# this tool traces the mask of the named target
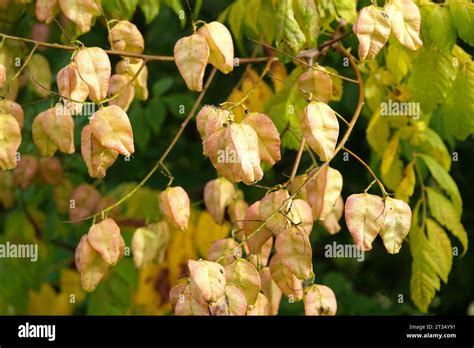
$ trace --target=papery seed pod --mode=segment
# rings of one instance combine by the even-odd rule
[[[332,210],[327,214],[325,219],[321,222],[324,227],[330,234],[334,234],[338,233],[341,229],[341,225],[340,227],[339,222],[343,214],[344,206],[344,202],[342,196],[339,196],[334,205]]]
[[[130,52],[135,53],[142,53],[144,49],[144,39],[142,35],[135,24],[125,20],[120,20],[112,27],[110,31],[110,35],[111,45],[114,50]]]
[[[247,258],[249,262],[251,262],[258,270],[259,268],[267,266],[272,249],[273,245],[273,238],[269,238],[261,247],[260,252],[257,254],[250,254],[250,250],[246,253],[248,254]]]
[[[419,7],[411,0],[394,0],[388,3],[387,3],[384,9],[390,19],[392,32],[401,44],[412,50],[417,50],[423,46],[423,42],[420,38],[421,17]]]
[[[36,19],[40,22],[44,22],[47,24],[51,23],[54,18],[58,12],[59,11],[59,7],[58,0],[40,0],[36,1],[35,9],[35,13]]]
[[[226,284],[226,271],[223,266],[217,263],[203,260],[198,261],[188,260],[188,267],[190,271],[190,278],[192,283],[194,283],[199,290],[202,297],[206,302],[215,302],[219,298],[224,295],[224,292]]]
[[[224,128],[225,124],[229,121],[233,121],[233,117],[232,113],[227,110],[218,108],[211,105],[206,105],[201,108],[196,118],[197,127],[201,137],[203,145],[203,149],[205,156],[205,143],[209,136],[220,130]]]
[[[11,209],[15,202],[15,191],[14,180],[12,171],[0,171],[0,204],[6,209]]]
[[[297,226],[299,230],[303,232],[308,236],[309,236],[312,230],[313,224],[313,217],[312,210],[309,204],[305,201],[301,199],[296,199],[290,201],[287,213],[287,216],[293,226]]]
[[[258,143],[258,137],[253,128],[245,124],[241,124],[233,123],[209,136],[205,144],[204,152],[208,155],[215,168],[225,177],[232,182],[243,182],[249,186],[262,179],[263,172],[260,166],[261,162]]]
[[[130,78],[125,75],[115,74],[110,77],[109,83],[109,87],[107,95],[109,99],[110,97],[109,105],[116,105],[122,108],[126,112],[129,108],[134,98],[135,94],[135,89],[132,82],[130,84]]]
[[[260,217],[260,201],[258,201],[249,206],[245,215],[244,227],[244,231],[247,245],[251,254],[260,254],[262,246],[272,237],[272,231],[267,228],[266,226],[260,227],[264,220]]]
[[[260,293],[259,293],[256,301],[254,305],[248,307],[247,314],[249,316],[266,316],[270,315],[271,311],[271,306],[268,300],[264,294]]]
[[[75,23],[80,33],[86,33],[90,31],[94,17],[101,15],[101,11],[97,1],[93,0],[59,0],[59,4],[62,12],[68,19]]]
[[[299,301],[303,299],[303,281],[299,279],[293,274],[289,270],[282,262],[281,258],[277,253],[271,258],[269,267],[271,272],[271,276],[282,292],[286,296],[291,298],[295,302]]]
[[[189,282],[183,289],[179,295],[175,307],[175,314],[178,315],[187,315],[185,316],[194,315],[206,316],[210,315],[209,309],[208,305],[199,292],[199,288],[192,282]]]
[[[111,66],[109,58],[105,51],[98,47],[81,48],[74,57],[74,61],[76,64],[79,75],[84,82],[88,85],[90,99],[96,102],[99,102],[105,99],[107,95],[109,81],[111,74]]]
[[[231,202],[227,209],[227,210],[231,224],[232,229],[236,230],[236,236],[239,240],[243,240],[245,232],[244,231],[244,225],[245,215],[249,206],[243,199],[239,199]]]
[[[412,215],[410,207],[408,204],[401,200],[385,197],[385,207],[383,224],[380,230],[380,236],[381,236],[385,247],[390,254],[394,254],[398,253],[402,245],[402,243],[408,234],[411,226],[411,221]]]
[[[188,196],[185,190],[182,187],[178,186],[176,187],[169,187],[163,191],[159,195],[159,202],[160,208],[167,222],[175,229],[183,231],[187,229],[190,216],[190,201]]]
[[[145,63],[142,59],[136,59],[126,58],[117,63],[116,68],[116,73],[122,75],[127,75],[130,79],[134,79],[133,85],[135,90],[135,97],[136,99],[144,101],[148,99],[149,93],[147,84],[148,78],[148,69]]]
[[[257,299],[261,286],[261,282],[260,277],[257,270],[254,265],[241,257],[225,267],[227,283],[236,285],[240,287],[243,291],[247,300],[248,305],[253,305]]]
[[[354,194],[347,198],[345,206],[345,219],[348,229],[354,240],[355,245],[359,247],[364,251],[372,250],[372,243],[382,228],[385,218],[384,212],[385,210],[385,205],[382,197],[366,193]]]
[[[221,177],[210,181],[205,185],[204,192],[204,201],[206,208],[210,213],[214,220],[217,224],[222,225],[224,221],[225,208],[230,204],[236,192],[235,188],[233,184],[223,177]]]
[[[306,186],[302,187],[302,185],[306,182],[308,175],[306,174],[303,175],[300,175],[295,177],[288,187],[288,189],[291,195],[296,194],[295,198],[297,199],[301,199],[309,203],[308,199]]]
[[[197,33],[205,38],[210,49],[209,62],[223,73],[226,74],[230,73],[233,69],[234,65],[234,48],[231,34],[227,28],[221,23],[215,21],[213,22],[204,24],[197,32]]]
[[[327,166],[320,171],[315,177],[311,179],[306,186],[306,189],[308,197],[308,202],[312,209],[314,220],[325,220],[326,216],[330,213],[342,191],[343,181],[342,174],[337,170]],[[312,173],[308,174],[312,176]]]
[[[175,307],[179,300],[180,300],[180,296],[188,285],[187,281],[186,283],[184,283],[178,284],[172,287],[169,292],[169,301],[171,305],[173,311],[175,311]]]
[[[389,37],[391,29],[391,23],[389,17],[386,13],[374,6],[369,6],[362,8],[356,21],[353,26],[353,30],[359,41],[359,57],[361,60],[368,59],[374,59],[375,57],[385,44]]]
[[[179,39],[174,48],[174,54],[175,62],[181,75],[185,81],[187,86],[190,90],[199,92],[202,91],[203,79],[205,70],[210,54],[210,50],[205,38],[196,33],[195,34]]]
[[[71,195],[70,199],[70,203],[69,216],[71,221],[80,220],[91,215],[95,212],[101,197],[97,189],[90,185],[86,184],[83,184],[74,189]]]
[[[80,114],[82,110],[83,105],[79,102],[82,102],[86,100],[89,93],[89,88],[87,84],[82,80],[80,76],[75,62],[70,62],[67,66],[61,69],[58,73],[56,78],[59,92],[60,95],[73,100],[78,101],[76,102],[65,99],[64,101],[67,105],[70,111],[76,114]]]
[[[270,304],[270,315],[277,315],[279,310],[280,302],[282,297],[282,293],[278,286],[272,278],[270,268],[266,267],[260,270],[259,273],[261,280],[261,291],[265,296],[268,300]]]
[[[119,153],[125,156],[129,156],[135,152],[133,138],[133,133],[129,118],[125,112],[117,105],[111,105],[100,109],[94,113],[90,119],[90,129],[93,135],[99,142],[103,146]]]
[[[25,69],[25,73],[27,80],[27,82],[32,90],[35,94],[42,98],[46,98],[50,94],[51,86],[51,82],[53,77],[49,62],[43,55],[37,53],[32,55],[28,62]]]
[[[156,259],[157,263],[161,263],[164,259],[166,247],[167,247],[170,237],[169,227],[165,221],[161,221],[161,222],[138,228],[135,231],[132,238],[131,247],[133,255],[133,259],[136,267],[140,269]]]
[[[275,191],[271,192],[262,198],[259,208],[259,213],[260,219],[267,222],[266,227],[271,231],[274,236],[277,236],[289,226],[290,222],[286,216],[289,208],[290,202],[290,196],[287,190],[283,189],[280,189]],[[273,213],[279,209],[281,210],[275,214]]]
[[[312,93],[313,97],[317,100],[323,103],[327,103],[330,101],[332,94],[332,81],[329,74],[321,67],[319,67],[318,70],[311,69],[302,74],[298,79],[297,83],[298,87],[309,93]]]
[[[41,158],[39,161],[39,173],[43,181],[47,184],[53,185],[57,185],[61,184],[64,180],[64,174],[62,168],[61,163],[58,158],[54,157],[50,157],[48,158]]]
[[[271,118],[262,113],[252,112],[246,115],[242,122],[242,123],[247,124],[253,128],[257,134],[260,154],[261,159],[271,165],[273,165],[281,159],[280,148],[280,136],[278,131]]]
[[[209,250],[208,257],[209,261],[218,262],[224,266],[232,263],[236,259],[242,257],[242,250],[234,239],[230,238],[226,238],[224,239],[220,239],[214,242]]]
[[[83,128],[81,135],[81,153],[88,169],[89,175],[96,178],[101,178],[105,177],[107,169],[113,164],[118,156],[118,152],[102,146],[98,140],[92,135],[89,124]]]
[[[281,261],[288,269],[292,273],[299,279],[304,280],[310,278],[312,271],[312,251],[309,239],[306,233],[295,226],[293,226],[281,232],[276,239],[275,244],[275,249],[281,260]]]
[[[215,304],[212,305],[208,308],[213,316],[238,315],[242,316],[246,314],[247,308],[247,301],[242,289],[238,286],[233,284],[227,284],[225,290],[224,296],[218,299]]]
[[[87,292],[94,291],[97,286],[109,269],[109,265],[105,263],[100,255],[89,243],[87,235],[83,235],[77,248],[75,254],[75,260],[76,266],[81,275],[81,280],[82,288]]]
[[[90,244],[101,256],[106,263],[110,265],[115,265],[119,260],[121,255],[123,255],[124,242],[120,232],[120,228],[113,219],[109,218],[99,223],[92,225],[88,233],[88,240]]]
[[[316,152],[322,161],[328,161],[333,155],[336,145],[339,132],[339,124],[335,113],[328,105],[321,102],[310,102],[304,109],[300,118],[300,124],[301,130],[306,141],[312,150]]]
[[[0,64],[0,88],[1,90],[4,86],[7,79],[6,70],[5,66],[2,64]]]
[[[315,284],[305,290],[304,301],[305,315],[322,316],[334,316],[337,311],[337,303],[335,295],[333,291],[328,287],[323,285]]]
[[[38,170],[38,162],[35,156],[29,155],[25,155],[21,157],[21,158],[17,166],[14,171],[14,178],[15,184],[23,190],[25,190],[31,185]]]
[[[15,118],[19,125],[20,129],[24,128],[23,127],[24,121],[24,112],[21,106],[17,103],[11,100],[6,99],[2,99],[1,101],[0,99],[0,114],[7,114],[11,115]]]
[[[118,202],[117,201],[113,196],[109,195],[104,195],[106,196],[101,196],[101,197],[97,206],[95,210],[96,212],[100,212],[108,208],[112,205],[113,205]],[[108,211],[107,212],[107,216],[114,219],[120,215],[121,211],[120,207],[117,206],[112,209]]]
[[[37,127],[42,129],[49,140],[62,152],[68,154],[75,152],[74,139],[74,121],[68,109],[60,104],[56,104],[56,106],[48,109],[35,117],[33,127],[33,139],[40,152],[43,155],[49,157],[47,155],[50,150],[49,147],[49,141],[35,135],[35,122],[41,123],[41,125]]]
[[[0,138],[2,141],[2,146],[0,150],[0,166],[1,170],[7,170],[15,168],[17,164],[16,157],[17,152],[22,140],[20,126],[14,116],[7,114],[0,114]]]

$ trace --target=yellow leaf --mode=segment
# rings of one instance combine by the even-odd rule
[[[405,169],[403,173],[402,179],[399,184],[395,191],[395,198],[402,200],[408,203],[409,202],[409,198],[413,195],[415,186],[416,184],[416,180],[414,168],[414,162],[410,162]]]
[[[139,274],[139,284],[137,289],[133,295],[133,313],[143,315],[163,315],[169,313],[171,309],[171,305],[167,300],[170,287],[168,276],[168,265],[165,263],[159,265],[150,263],[141,270]]]
[[[61,292],[66,294],[69,296],[74,294],[76,303],[82,302],[85,298],[85,293],[81,286],[80,273],[75,270],[66,268],[60,270],[59,285]]]
[[[199,216],[195,229],[194,236],[194,243],[196,247],[197,251],[202,257],[207,259],[209,250],[213,243],[218,240],[227,237],[229,234],[229,229],[228,225],[217,225],[214,221],[211,215],[207,212],[203,211]]]
[[[73,305],[69,301],[69,295],[66,293],[57,293],[50,284],[44,282],[38,292],[33,290],[29,290],[29,296],[28,315],[71,315],[73,311]]]

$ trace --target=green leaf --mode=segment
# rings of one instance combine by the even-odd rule
[[[272,119],[282,138],[282,146],[291,149],[298,149],[302,136],[299,119],[300,115],[307,103],[303,95],[295,88],[286,84],[282,89],[269,100],[266,106],[266,112]],[[300,67],[293,70],[286,80],[289,83],[295,84],[295,82],[304,69]]]
[[[337,13],[340,18],[345,19],[348,23],[353,24],[355,21],[357,17],[356,6],[357,5],[355,0],[334,0],[334,5]]]
[[[381,117],[380,112],[376,112],[372,117],[370,121],[366,130],[366,137],[368,142],[370,146],[378,155],[378,156],[382,157],[384,152],[387,147],[389,142],[390,132],[389,126],[386,119]]]
[[[428,235],[429,244],[433,252],[430,253],[434,260],[433,264],[436,265],[436,269],[437,273],[444,283],[447,283],[449,274],[451,270],[452,266],[453,253],[450,240],[445,231],[433,220],[428,218],[426,221],[426,227]]]
[[[145,17],[145,20],[147,25],[151,23],[155,17],[159,14],[160,6],[160,1],[158,0],[139,0],[139,4],[138,4]]]
[[[447,148],[440,136],[436,132],[429,128],[427,128],[424,133],[423,140],[419,147],[425,153],[430,154],[430,156],[434,158],[441,164],[444,169],[449,171],[451,164],[451,157]]]
[[[381,168],[381,172],[382,180],[390,190],[395,190],[399,184],[402,179],[403,163],[400,158],[399,153],[399,139],[398,135],[394,135],[388,144],[384,152],[382,157]]]
[[[312,47],[316,46],[319,32],[319,16],[315,2],[312,0],[295,0],[293,4],[294,4],[295,8],[294,10],[296,19],[304,34],[306,38],[306,47]]]
[[[102,0],[102,6],[105,11],[108,12],[111,17],[115,19],[121,19],[130,20],[135,12],[139,0]]]
[[[432,3],[427,3],[427,5],[422,7],[422,30],[424,41],[426,46],[430,45],[434,45],[449,53],[456,42],[457,37],[456,32],[449,9]]]
[[[276,44],[277,48],[288,54],[295,56],[302,49],[306,42],[306,38],[295,17],[293,6],[293,0],[279,0],[276,5],[276,22],[275,20]],[[286,56],[284,60],[289,60]]]
[[[441,188],[447,192],[451,199],[456,210],[461,211],[462,209],[462,201],[460,193],[458,188],[455,182],[449,174],[436,160],[429,156],[420,154],[416,156],[420,157],[425,163],[434,179],[437,181]]]
[[[224,22],[225,19],[227,19],[229,24],[230,29],[233,35],[239,49],[242,53],[245,53],[245,49],[243,43],[243,28],[242,24],[245,22],[246,10],[247,8],[244,1],[238,0],[231,5],[223,12],[219,15],[218,20],[220,22]]]
[[[186,14],[184,10],[180,0],[162,0],[164,5],[170,7],[173,11],[178,17],[180,21],[181,25],[183,29],[186,23]]]
[[[453,84],[456,73],[456,67],[453,63],[452,56],[444,52],[433,45],[431,48],[422,50],[417,57],[413,64],[412,74],[409,79],[408,84],[412,92],[414,100],[420,102],[423,113],[427,114],[431,112],[438,103],[442,103],[447,96]]]
[[[184,119],[191,109],[193,105],[195,100],[194,96],[188,93],[175,93],[162,97],[163,101],[172,115],[180,119]]]
[[[450,230],[453,235],[459,239],[463,247],[463,254],[466,253],[468,245],[468,240],[466,231],[460,221],[461,212],[456,209],[451,202],[438,191],[427,186],[426,190],[428,198],[428,205],[431,213],[438,222],[449,230]]]
[[[474,4],[471,2],[452,2],[449,6],[453,21],[459,36],[462,40],[468,43],[472,46],[474,46]]]
[[[148,124],[152,128],[154,135],[158,135],[166,118],[167,112],[164,102],[159,99],[154,98],[147,106],[145,113],[145,118]]]
[[[474,63],[471,61],[460,66],[452,89],[445,103],[441,108],[445,128],[459,140],[465,140],[469,135],[474,134]]]
[[[411,67],[411,61],[410,57],[407,53],[405,47],[399,44],[391,44],[388,48],[386,58],[386,65],[389,71],[391,72],[394,79],[397,84],[404,78]]]

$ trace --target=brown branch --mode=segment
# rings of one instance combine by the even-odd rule
[[[302,154],[305,148],[305,140],[304,136],[301,140],[299,149],[298,150],[295,160],[290,177],[288,181],[288,185],[290,185],[292,183],[296,176],[297,172],[302,156]]]

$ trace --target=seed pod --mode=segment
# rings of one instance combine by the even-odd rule
[[[308,203],[301,199],[295,199],[290,202],[288,211],[287,216],[290,221],[292,226],[297,226],[299,230],[303,232],[308,236],[309,236],[312,230],[313,224],[313,217],[312,210]]]
[[[328,287],[323,285],[315,284],[305,290],[304,301],[305,315],[322,316],[334,316],[337,311],[337,303],[335,295],[333,291]]]
[[[132,83],[130,83],[130,78],[125,75],[115,74],[110,77],[109,83],[109,87],[107,96],[110,98],[109,105],[116,105],[123,109],[126,112],[129,108],[133,100],[135,95],[135,91],[134,87]]]
[[[72,183],[68,180],[64,180],[59,184],[55,185],[53,188],[54,200],[59,213],[64,214],[68,213],[70,204],[70,199],[73,189]]]
[[[279,310],[280,302],[282,297],[282,293],[278,286],[272,278],[270,268],[266,267],[258,271],[261,279],[261,291],[265,296],[268,300],[270,304],[270,315],[277,315]]]
[[[236,258],[240,258],[242,255],[242,250],[234,239],[230,238],[226,238],[224,239],[220,239],[214,242],[209,250],[208,257],[209,260],[215,262],[220,259],[219,263],[225,266],[232,263]]]
[[[172,287],[169,292],[169,301],[172,307],[172,310],[175,311],[175,307],[177,303],[180,299],[180,296],[186,287],[187,287],[188,283],[180,283],[182,284],[178,284]]]
[[[59,3],[61,10],[66,17],[76,24],[77,28],[80,33],[86,33],[90,31],[94,17],[101,15],[101,11],[98,4],[95,0],[59,0]]]
[[[322,161],[327,161],[331,159],[335,149],[339,132],[339,124],[335,113],[328,105],[321,102],[310,102],[303,111],[300,118],[300,124],[301,130],[306,141],[312,150],[316,152]]]
[[[316,175],[316,177],[311,179],[306,186],[308,197],[308,202],[312,209],[314,219],[324,221],[333,208],[342,191],[343,179],[341,173],[337,170],[327,166],[328,167],[323,168],[320,173]]]
[[[75,152],[74,139],[74,121],[68,109],[60,104],[57,104],[54,108],[50,108],[36,116],[33,122],[33,139],[40,152],[44,156],[51,157],[47,155],[52,152],[55,147],[59,149],[61,152],[69,154]],[[54,145],[55,146],[51,146],[50,142]]]
[[[67,98],[80,102],[82,102],[86,100],[89,93],[89,89],[87,84],[82,80],[80,76],[75,62],[71,62],[65,67],[61,69],[58,73],[56,78],[59,92],[59,94]],[[71,112],[75,114],[80,114],[82,110],[83,105],[66,99],[65,102]]]
[[[12,171],[0,171],[0,204],[6,209],[11,209],[15,203],[15,191],[13,175]]]
[[[296,302],[303,300],[303,282],[299,279],[293,274],[289,270],[282,262],[282,258],[277,254],[276,254],[271,258],[269,267],[271,272],[271,276],[282,292],[286,296]]]
[[[134,153],[133,131],[127,114],[117,105],[111,105],[100,109],[94,113],[90,119],[90,127],[92,134],[99,142],[103,146],[119,153],[125,156],[129,156]]]
[[[64,180],[64,174],[62,168],[61,163],[58,158],[54,157],[47,158],[41,158],[39,161],[39,173],[43,181],[48,184],[53,185],[60,185]]]
[[[307,190],[306,186],[305,186],[301,188],[301,186],[305,183],[307,179],[307,175],[305,173],[304,175],[300,175],[295,177],[293,181],[292,180],[288,188],[288,189],[291,195],[297,193],[296,197],[294,198],[298,199],[301,199],[307,202],[309,202],[307,194]]]
[[[366,193],[361,194],[353,194],[347,198],[345,206],[345,220],[349,231],[354,239],[355,245],[359,247],[364,251],[372,250],[372,243],[380,231],[383,225],[385,217],[384,214],[385,207],[383,199],[378,196]]]
[[[14,171],[14,178],[15,184],[23,190],[25,190],[31,185],[38,170],[38,161],[34,156],[30,155],[25,155],[21,157],[21,158],[17,166]]]
[[[187,315],[185,316],[194,315],[206,316],[210,315],[208,306],[206,302],[201,296],[197,287],[193,282],[190,282],[186,285],[185,285],[178,297],[175,308],[175,314],[178,315]]]
[[[127,75],[130,79],[134,79],[133,85],[135,90],[135,97],[139,100],[143,101],[147,100],[149,95],[147,83],[148,77],[148,69],[146,65],[142,59],[136,59],[126,58],[119,62],[116,66],[116,73],[122,75]]]
[[[210,54],[210,50],[205,38],[196,33],[190,36],[184,37],[178,40],[174,48],[174,54],[175,62],[181,75],[185,81],[187,86],[190,90],[199,92],[202,91],[203,79],[205,70]]]
[[[70,199],[70,205],[69,216],[71,221],[82,219],[94,213],[99,202],[101,197],[97,189],[90,185],[86,184],[82,184],[75,189],[72,193]]]
[[[221,130],[216,132],[209,137],[205,144],[204,152],[207,153],[214,167],[225,177],[232,182],[243,182],[249,186],[262,179],[263,172],[260,166],[261,161],[258,144],[258,138],[256,132],[249,125],[233,123]]]
[[[135,230],[132,239],[131,247],[133,255],[134,262],[137,268],[141,269],[155,259],[160,263],[163,261],[165,255],[165,251],[170,238],[170,234],[168,226],[166,222],[162,221],[161,222],[149,225],[145,227],[141,227]]]
[[[225,290],[224,296],[223,296],[216,301],[217,302],[209,307],[210,311],[213,316],[236,315],[245,315],[247,310],[247,301],[245,296],[241,288],[236,285],[231,284],[227,284]]]
[[[92,225],[88,233],[88,240],[90,244],[101,256],[106,263],[110,265],[115,265],[119,260],[124,251],[123,249],[125,244],[121,235],[119,227],[112,218],[108,218],[97,224]]]
[[[224,221],[225,208],[230,204],[236,191],[234,185],[226,179],[222,177],[210,181],[205,185],[204,192],[204,201],[206,208],[210,213],[214,220],[217,224],[222,225]]]
[[[411,0],[393,0],[386,4],[384,10],[390,19],[392,32],[401,44],[412,50],[417,50],[423,46],[423,42],[420,38],[420,33],[421,17],[419,7]]]
[[[5,99],[1,100],[0,101],[0,114],[7,114],[11,115],[15,118],[19,125],[20,129],[22,129],[24,124],[24,112],[21,106],[15,102],[11,100]]]
[[[101,145],[99,141],[92,135],[89,124],[83,128],[81,135],[81,153],[87,167],[90,176],[96,178],[101,178],[105,177],[107,169],[113,164],[118,156],[118,152],[107,148]]]
[[[233,69],[234,65],[234,48],[231,35],[228,29],[221,23],[215,21],[213,22],[204,24],[197,32],[197,33],[205,38],[210,49],[209,62],[223,73],[226,74],[230,73]]]
[[[7,170],[15,168],[17,164],[16,157],[17,152],[22,140],[20,127],[17,121],[14,116],[7,114],[0,114],[0,139],[2,139],[2,147],[0,150],[0,166],[1,170]]]
[[[81,282],[83,289],[87,292],[93,292],[97,286],[109,269],[109,265],[105,262],[97,251],[89,243],[87,235],[83,235],[77,248],[75,254],[75,260],[76,266],[81,275]]]
[[[203,147],[204,154],[207,155],[205,152],[205,143],[209,136],[222,129],[223,129],[225,124],[229,121],[233,121],[233,115],[228,110],[217,108],[211,105],[204,105],[201,109],[197,116],[196,121],[198,130],[201,136]]]
[[[258,138],[259,150],[261,159],[271,165],[273,165],[281,159],[280,148],[280,138],[278,130],[272,121],[266,114],[253,112],[247,114],[241,123],[247,124],[253,128],[257,134]]]
[[[142,53],[144,49],[144,39],[142,35],[136,26],[136,25],[128,21],[123,20],[119,21],[111,28],[110,33],[111,46],[114,50],[130,52],[135,53]]]
[[[2,64],[0,64],[0,89],[4,89],[3,88],[7,79],[6,70],[5,66]]]
[[[359,57],[361,60],[368,59],[374,59],[375,57],[385,44],[389,37],[391,29],[391,23],[388,15],[374,6],[368,6],[363,8],[362,8],[357,19],[353,26],[353,30],[359,41]]]
[[[256,301],[254,305],[249,307],[247,311],[247,315],[250,316],[266,316],[270,315],[271,311],[271,306],[268,300],[264,294],[260,293],[259,293]]]
[[[183,231],[187,229],[190,215],[190,201],[188,196],[185,190],[182,187],[179,186],[175,187],[169,187],[163,191],[159,195],[159,202],[160,208],[165,218],[170,225],[175,229]]]
[[[341,230],[341,226],[339,225],[339,221],[341,218],[343,214],[344,206],[344,202],[342,196],[339,196],[334,205],[333,208],[322,222],[322,224],[327,231],[332,235],[337,233]]]
[[[290,196],[287,190],[283,189],[279,189],[268,194],[262,199],[259,208],[259,213],[261,221],[267,221],[266,227],[271,231],[274,236],[277,236],[289,226],[289,221],[286,216],[290,204],[289,201]],[[273,216],[274,212],[281,208],[281,210]]]
[[[332,81],[328,73],[321,67],[318,68],[322,70],[315,70],[311,69],[302,74],[298,79],[297,83],[298,87],[311,94],[319,101],[323,103],[327,103],[330,101],[332,94]]]
[[[245,215],[249,206],[244,200],[240,199],[231,202],[227,209],[232,229],[236,230],[236,236],[239,240],[243,240],[244,236],[244,225]]]
[[[299,229],[295,226],[293,226],[280,233],[276,239],[275,244],[276,251],[285,267],[299,279],[304,280],[310,278],[312,271],[312,251],[310,242],[307,234]]]
[[[244,230],[247,245],[251,254],[260,254],[262,246],[272,237],[272,232],[265,226],[260,229],[260,225],[264,222],[260,215],[260,201],[256,201],[256,202],[249,206],[245,215]],[[259,228],[258,232],[255,231]]]
[[[35,13],[36,19],[40,22],[44,22],[47,24],[51,23],[54,18],[58,12],[59,11],[59,7],[58,0],[40,0],[36,1],[35,9]]]
[[[273,238],[269,238],[261,247],[260,252],[257,254],[250,254],[250,251],[246,251],[247,255],[248,254],[247,258],[249,262],[250,262],[258,269],[262,267],[267,266],[272,249],[273,243]]]
[[[53,78],[49,62],[43,55],[39,54],[33,54],[30,59],[25,69],[25,74],[27,78],[27,82],[34,93],[40,97],[45,98],[50,94],[52,77]]]
[[[259,274],[254,265],[244,259],[240,258],[230,264],[225,267],[227,283],[237,285],[242,289],[247,300],[248,305],[253,305],[257,299],[261,286],[261,282]]]
[[[196,286],[203,298],[206,302],[216,302],[222,295],[223,297],[226,284],[226,271],[223,266],[217,263],[208,261],[198,261],[188,260],[188,267],[190,271],[190,279]]]
[[[74,58],[74,62],[76,63],[78,72],[80,77],[88,86],[90,99],[96,102],[99,102],[105,99],[107,95],[109,81],[111,74],[111,66],[109,58],[103,49],[96,47],[92,47],[88,48],[83,48],[78,51]]]
[[[394,254],[398,253],[402,245],[402,243],[408,234],[411,226],[411,221],[412,215],[411,210],[408,204],[401,200],[388,197],[385,200],[385,209],[384,214],[385,216],[382,227],[380,231],[380,235],[387,250],[390,254]]]

